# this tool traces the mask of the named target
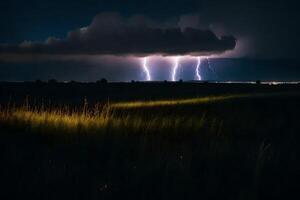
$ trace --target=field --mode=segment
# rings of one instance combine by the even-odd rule
[[[295,199],[299,192],[300,160],[300,120],[299,116],[300,106],[300,85],[223,84],[193,83],[115,83],[100,84],[85,83],[0,83],[0,114],[1,186],[3,199],[29,198],[34,199],[251,199]]]

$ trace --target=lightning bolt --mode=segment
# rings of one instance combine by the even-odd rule
[[[147,81],[151,81],[151,77],[150,72],[147,65],[148,58],[146,56],[143,60],[143,68],[146,75],[146,79]]]
[[[176,74],[179,64],[179,57],[178,56],[174,58],[174,65],[172,73],[172,81],[176,81]]]
[[[217,78],[218,78],[218,76],[215,70],[212,68],[208,57],[206,57],[208,65],[208,68],[214,73]]]
[[[200,72],[200,69],[201,59],[199,55],[197,58],[197,63],[195,72],[196,76],[197,81],[198,80],[201,80],[202,79],[199,70]]]

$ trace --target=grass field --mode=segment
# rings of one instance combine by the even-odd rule
[[[174,128],[181,123],[184,122],[184,127],[189,128],[200,129],[206,119],[203,113],[198,113],[198,116],[188,116],[192,113],[187,113],[187,116],[178,116],[175,111],[166,116],[166,111],[170,111],[170,107],[173,109],[197,106],[199,106],[215,102],[248,97],[249,95],[230,95],[225,96],[216,96],[196,98],[175,100],[140,101],[96,104],[91,107],[90,108],[86,99],[84,105],[79,108],[72,109],[66,106],[53,107],[41,105],[42,106],[29,106],[27,103],[20,107],[10,106],[4,107],[0,112],[0,120],[6,124],[10,124],[13,126],[20,126],[29,127],[33,130],[53,131],[53,129],[75,133],[83,132],[100,134],[108,129],[118,129],[129,128],[138,129],[142,128],[146,131],[153,131],[150,129]],[[150,108],[159,108],[162,110],[151,112],[144,110]],[[253,96],[260,96],[258,95],[250,95]]]
[[[300,169],[300,153],[299,140],[300,124],[299,111],[300,93],[292,92],[271,93],[231,94],[201,97],[147,101],[108,102],[90,105],[87,99],[82,106],[75,107],[66,105],[54,106],[39,104],[32,105],[28,101],[22,106],[6,105],[1,107],[0,120],[2,163],[1,168],[3,188],[6,188],[5,197],[18,198],[26,196],[38,199],[195,199],[275,199],[290,198],[298,193]]]

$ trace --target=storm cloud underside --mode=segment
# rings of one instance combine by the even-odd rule
[[[181,28],[178,24],[158,23],[143,16],[136,16],[125,18],[117,13],[103,13],[96,16],[90,25],[68,33],[66,39],[60,39],[49,37],[45,43],[30,42],[26,41],[18,45],[1,45],[0,50],[0,54],[39,54],[62,55],[90,55],[94,54],[105,55],[126,55],[143,56],[156,54],[169,56],[172,55],[204,55],[219,54],[235,48],[236,44],[236,39],[232,36],[223,36],[219,37],[209,30],[203,30],[193,27],[189,27]]]

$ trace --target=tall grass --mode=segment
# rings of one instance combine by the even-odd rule
[[[54,130],[63,132],[84,133],[101,133],[106,132],[110,129],[130,129],[130,131],[135,131],[152,132],[156,130],[162,131],[166,129],[172,129],[177,130],[179,127],[192,130],[196,130],[201,128],[204,122],[204,118],[201,114],[197,117],[177,116],[166,116],[159,113],[151,114],[151,117],[145,113],[130,112],[126,109],[132,108],[138,105],[138,109],[142,105],[147,108],[150,103],[153,106],[159,106],[166,105],[166,101],[152,102],[142,102],[130,104],[126,103],[105,104],[103,105],[97,104],[93,106],[88,106],[85,100],[84,105],[80,108],[74,108],[72,109],[66,106],[54,107],[48,107],[43,105],[39,106],[30,106],[26,103],[21,107],[9,106],[0,108],[0,122],[6,124],[17,127],[23,126],[33,130],[46,131],[50,132]],[[168,101],[168,105],[182,104],[182,101]],[[190,100],[183,100],[184,103],[195,103],[194,99]],[[202,100],[197,98],[197,101],[206,102],[208,98]]]
[[[212,103],[216,104],[223,102],[251,97],[265,97],[265,94],[240,94],[236,95],[230,95],[203,97],[198,98],[148,101],[141,101],[123,102],[89,105],[85,98],[82,107],[72,108],[66,105],[56,106],[48,106],[43,104],[31,105],[27,98],[23,105],[18,107],[9,103],[8,105],[0,107],[0,122],[14,126],[21,126],[29,128],[33,130],[51,131],[55,130],[57,131],[79,133],[79,132],[94,133],[101,133],[106,132],[111,129],[115,129],[139,132],[153,132],[157,131],[162,132],[169,129],[173,132],[198,132],[205,126],[210,126],[213,130],[217,124],[222,122],[222,120],[217,120],[218,116],[207,117],[207,110],[199,110],[199,108]]]
[[[94,195],[94,199],[102,199],[110,195],[117,199],[135,197],[140,200],[149,195],[149,199],[183,199],[189,196],[191,200],[196,198],[211,199],[271,199],[277,195],[293,194],[289,189],[297,183],[298,179],[293,178],[300,166],[299,160],[299,97],[292,96],[255,94],[256,95],[233,95],[175,100],[124,102],[90,105],[86,99],[80,107],[36,105],[32,106],[28,101],[19,107],[12,104],[0,108],[0,131],[6,133],[1,135],[2,146],[6,147],[4,163],[8,163],[6,171],[19,173],[24,166],[28,166],[19,176],[3,179],[7,182],[14,180],[12,185],[19,181],[19,191],[26,191],[26,186],[31,187],[28,191],[43,192],[53,194],[53,187],[61,194],[78,196],[81,190]],[[58,142],[60,137],[67,137],[67,144]],[[287,181],[281,182],[284,177]],[[36,165],[39,170],[34,170]]]

